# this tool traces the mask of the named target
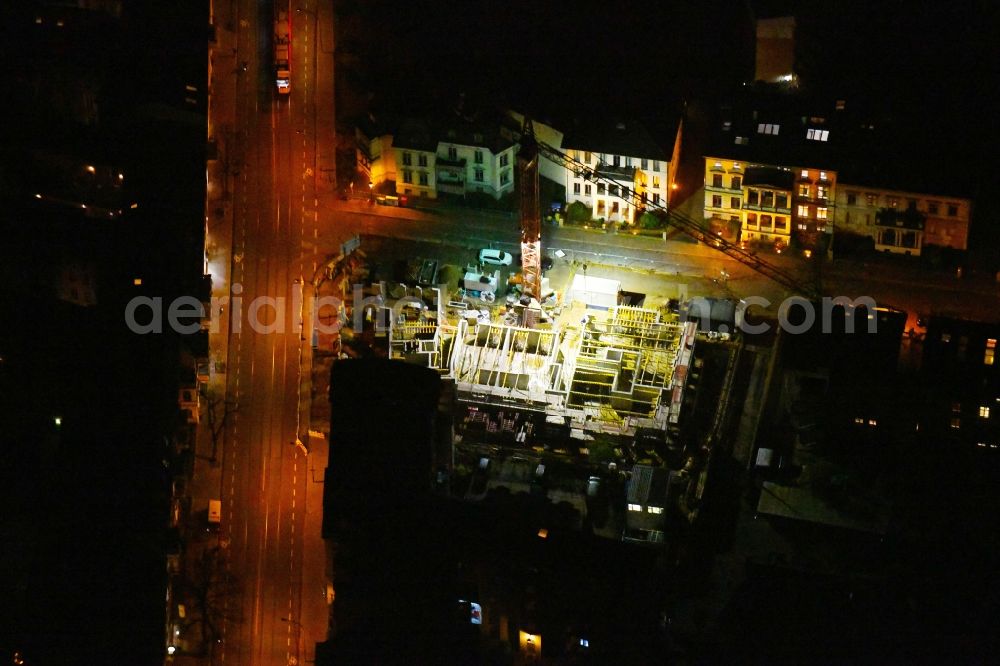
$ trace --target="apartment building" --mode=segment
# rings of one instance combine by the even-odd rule
[[[499,123],[472,121],[456,116],[439,130],[435,157],[438,192],[463,196],[470,192],[487,194],[496,199],[514,190],[517,144],[501,132]]]
[[[705,159],[704,176],[704,219],[712,232],[731,241],[767,242],[779,249],[789,245],[806,254],[825,252],[832,242],[838,175],[836,150],[840,134],[842,104],[825,104],[770,92],[749,92],[720,111]]]
[[[849,183],[843,183],[838,194],[834,224],[837,233],[845,233],[872,238],[878,251],[919,256],[923,248],[929,246],[959,250],[968,250],[968,235],[972,201],[961,197],[929,194],[862,184],[863,180],[853,180]]]
[[[563,169],[567,204],[579,201],[590,207],[594,219],[631,224],[636,221],[636,212],[648,205],[667,207],[679,162],[682,126],[678,121],[670,154],[666,152],[639,122],[619,122],[612,125],[598,125],[586,128],[577,127],[567,130],[561,150],[582,166],[578,169]],[[586,170],[592,172],[607,182],[593,182]]]
[[[370,119],[356,128],[356,159],[359,172],[368,178],[374,188],[390,181],[398,195],[435,199],[442,193],[461,196],[471,193],[483,193],[497,199],[514,189],[514,171],[518,145],[503,134],[498,123],[480,122],[456,115],[432,121],[418,118],[391,120],[381,125]]]

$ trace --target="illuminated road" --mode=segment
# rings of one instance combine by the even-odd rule
[[[275,26],[268,9],[252,0],[237,0],[238,62],[247,64],[237,70],[233,204],[232,295],[242,297],[242,309],[233,300],[226,311],[230,319],[227,388],[228,400],[236,407],[228,423],[223,453],[221,489],[223,512],[220,538],[224,548],[224,577],[228,582],[221,629],[222,641],[214,650],[213,663],[244,666],[305,663],[313,660],[315,642],[326,639],[327,614],[324,546],[320,536],[322,471],[326,464],[325,447],[318,443],[308,456],[294,444],[298,433],[306,440],[306,424],[300,418],[299,405],[308,405],[308,395],[300,401],[300,368],[304,344],[298,322],[299,278],[311,275],[315,251],[307,242],[316,236],[316,102],[317,60],[319,18],[308,1],[291,7],[293,45],[291,94],[279,99],[274,86],[270,36]],[[325,34],[332,34],[332,16],[324,15],[330,22]]]
[[[753,296],[766,298],[773,304],[770,309],[774,315],[778,305],[790,292],[713,248],[681,241],[666,242],[654,237],[601,233],[568,227],[545,227],[542,231],[542,246],[547,255],[560,248],[567,254],[566,260],[652,272],[667,280],[696,283],[708,281],[709,291],[692,291],[691,295],[705,295],[718,288],[710,283],[726,271],[728,295],[740,298]],[[822,265],[822,293],[853,298],[870,295],[878,304],[890,304],[910,313],[909,327],[916,325],[917,313],[943,312],[984,321],[996,321],[1000,297],[1000,283],[987,276],[958,279],[953,272],[931,272],[915,263],[887,265],[877,260],[868,263],[839,259]],[[320,230],[320,242],[329,247],[346,232],[462,247],[470,250],[486,246],[519,252],[517,221],[491,215],[481,216],[475,211],[402,209],[368,204],[362,201],[328,202],[321,219],[332,218],[335,223]],[[817,266],[792,256],[768,254],[766,260],[792,274],[803,286],[815,285]]]

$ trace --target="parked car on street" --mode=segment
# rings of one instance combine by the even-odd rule
[[[509,266],[513,263],[513,258],[511,254],[500,250],[485,248],[479,251],[478,259],[481,264],[501,266]]]

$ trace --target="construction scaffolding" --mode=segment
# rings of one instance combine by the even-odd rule
[[[662,321],[658,311],[619,305],[612,309],[604,322],[589,317],[584,326],[572,370],[567,403],[570,408],[582,409],[590,420],[621,426],[630,417],[656,420],[663,392],[671,387],[683,337],[683,325],[675,321]]]
[[[451,376],[456,382],[459,392],[473,393],[482,398],[500,398],[507,402],[514,401],[541,406],[552,401],[552,394],[557,393],[561,367],[556,358],[562,330],[525,328],[485,322],[480,322],[470,326],[467,321],[461,321],[452,344],[449,367]]]

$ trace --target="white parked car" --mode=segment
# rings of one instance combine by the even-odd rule
[[[501,266],[511,266],[514,257],[509,253],[500,250],[483,248],[479,252],[478,258],[481,264]]]

